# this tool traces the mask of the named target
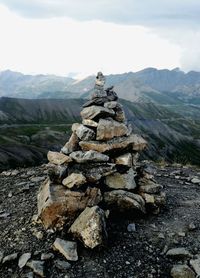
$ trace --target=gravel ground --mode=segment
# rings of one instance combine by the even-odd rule
[[[176,247],[184,247],[194,255],[200,254],[200,184],[194,184],[191,180],[193,176],[200,177],[200,169],[192,167],[183,167],[179,165],[173,166],[166,165],[162,167],[156,166],[157,170],[156,180],[165,187],[164,189],[167,194],[167,203],[159,215],[148,215],[142,218],[135,216],[131,219],[116,217],[108,222],[108,227],[109,237],[108,242],[105,246],[94,250],[85,249],[80,243],[78,247],[79,261],[71,263],[71,267],[67,270],[61,270],[55,265],[58,259],[64,261],[64,257],[58,253],[53,251],[51,246],[57,236],[65,238],[64,234],[55,234],[44,231],[40,224],[35,224],[33,220],[33,215],[37,213],[37,204],[36,199],[39,186],[46,174],[45,166],[8,171],[0,173],[0,253],[4,253],[3,257],[14,253],[18,253],[18,258],[22,253],[31,252],[33,260],[41,260],[41,254],[50,252],[54,254],[54,258],[45,261],[44,265],[46,277],[63,277],[67,278],[80,277],[90,278],[101,277],[111,278],[134,277],[142,278],[165,277],[170,277],[170,271],[172,266],[178,262],[166,256],[167,250]],[[32,273],[30,268],[26,267],[19,269],[18,264],[18,259],[0,265],[0,277],[39,277]],[[136,226],[136,231],[132,232],[127,232],[127,225],[134,222]],[[178,263],[184,263],[179,260]]]

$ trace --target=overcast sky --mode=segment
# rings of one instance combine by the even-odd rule
[[[0,0],[0,70],[10,69],[27,73],[46,73],[62,75],[77,74],[81,76],[95,73],[100,70],[107,74],[141,70],[146,67],[169,68],[180,67],[183,71],[200,70],[200,0],[194,0],[67,0]]]

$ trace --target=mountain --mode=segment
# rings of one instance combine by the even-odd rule
[[[176,104],[183,103],[200,104],[200,72],[191,71],[186,73],[177,68],[173,70],[168,70],[166,69],[160,70],[153,68],[147,68],[137,72],[132,72],[120,74],[114,74],[106,76],[106,86],[114,85],[117,93],[120,97],[133,102],[153,102],[159,104]],[[72,98],[88,98],[94,86],[95,76],[89,76],[81,80],[76,80],[72,78],[55,76],[56,75],[24,75],[20,73],[9,71],[2,71],[0,74],[0,96],[35,99],[36,98],[46,98],[61,99]]]
[[[33,100],[27,99],[0,98],[0,168],[10,167],[10,165],[31,165],[41,160],[41,155],[45,161],[46,152],[50,149],[59,149],[67,140],[69,136],[72,122],[80,122],[80,109],[85,100],[81,99],[67,99],[63,100],[47,99],[37,99]],[[152,103],[135,103],[121,99],[120,101],[123,105],[128,121],[132,126],[135,132],[140,134],[146,138],[149,143],[149,147],[142,158],[149,158],[158,161],[164,159],[171,162],[191,163],[199,165],[200,149],[200,111],[196,106],[188,105],[171,105],[165,106]],[[26,160],[18,161],[24,157],[19,155],[20,152],[27,153]],[[37,158],[40,153],[40,159]]]

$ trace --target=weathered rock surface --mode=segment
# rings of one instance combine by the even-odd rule
[[[72,241],[68,241],[58,238],[56,238],[55,242],[53,244],[53,248],[61,253],[67,260],[72,261],[76,261],[78,260],[77,247],[77,243]]]
[[[109,187],[115,189],[123,189],[132,190],[136,188],[135,178],[136,174],[136,171],[135,173],[131,167],[127,172],[123,174],[119,173],[118,172],[108,176],[105,179],[105,184]]]
[[[30,260],[32,261],[27,262],[26,266],[27,266],[32,269],[34,273],[41,277],[45,277],[44,270],[44,261]]]
[[[75,132],[73,132],[68,142],[64,145],[62,149],[61,148],[62,153],[66,154],[70,154],[71,152],[79,150],[79,141],[78,137]]]
[[[186,249],[182,247],[177,247],[179,248],[175,248],[168,250],[168,253],[167,251],[166,256],[171,257],[175,259],[179,259],[190,258],[192,257],[192,254]]]
[[[80,173],[80,172],[86,177],[87,181],[92,182],[92,183],[95,182],[99,181],[101,178],[116,172],[117,170],[115,166],[115,164],[109,163],[99,163],[95,162],[97,163],[88,163],[86,168],[84,164],[75,164],[69,168],[69,174],[72,173]]]
[[[104,103],[104,107],[110,109],[112,109],[116,108],[118,104],[117,101],[112,101]]]
[[[109,156],[103,154],[96,151],[91,150],[89,151],[84,152],[82,151],[77,151],[70,154],[70,156],[75,162],[79,163],[96,162],[107,162],[109,160]]]
[[[134,134],[127,137],[125,137],[115,138],[104,143],[105,142],[97,141],[87,141],[89,142],[83,141],[79,142],[79,144],[81,148],[83,151],[94,150],[102,153],[115,150],[119,150],[129,148],[136,151],[140,151],[144,149],[147,145],[147,143],[141,136]]]
[[[23,268],[26,264],[27,262],[31,257],[31,253],[25,253],[21,255],[19,259],[18,264],[19,268]]]
[[[102,244],[104,240],[107,236],[106,228],[105,215],[103,210],[97,206],[95,206],[90,208],[88,207],[82,212],[72,225],[69,230],[69,232],[73,234],[73,236],[77,238],[83,242],[85,246],[93,249],[95,247]]]
[[[73,173],[71,174],[65,178],[62,182],[63,185],[69,188],[74,188],[74,187],[78,188],[79,187],[85,183],[86,183],[86,179],[84,175],[83,177],[83,174],[79,173],[81,174],[75,173]]]
[[[195,278],[196,276],[194,272],[189,266],[185,265],[175,265],[171,270],[171,276],[174,278]]]
[[[50,183],[50,180],[46,180],[41,187],[38,196],[38,215],[41,219],[43,224],[46,229],[54,227],[55,228],[61,228],[66,221],[70,223],[76,218],[77,214],[84,210],[88,206],[93,206],[98,204],[102,199],[100,189],[96,188],[87,188],[86,192],[82,192],[72,191],[68,190],[62,186]]]
[[[93,130],[81,124],[77,129],[76,132],[77,135],[80,140],[87,141],[95,139],[96,134],[95,133]]]
[[[159,193],[162,188],[162,186],[158,184],[154,183],[150,183],[139,187],[139,192],[147,193],[152,194]]]
[[[83,104],[82,108],[83,106],[83,108],[88,107],[93,105],[102,106],[103,106],[104,103],[109,101],[110,100],[106,97],[108,96],[104,97],[96,97],[90,100]]]
[[[114,162],[119,165],[123,165],[128,167],[132,167],[133,166],[133,162],[132,155],[131,153],[128,153],[121,155],[115,158]]]
[[[190,260],[190,264],[196,273],[198,277],[200,274],[200,258],[198,258],[196,259]]]
[[[115,115],[114,119],[117,121],[121,122],[125,122],[126,120],[125,114],[123,110],[121,105],[118,103],[114,110],[115,110]]]
[[[122,190],[112,190],[114,191],[106,192],[104,194],[104,200],[107,205],[113,207],[113,209],[116,209],[123,212],[123,211],[136,210],[140,211],[144,213],[145,213],[145,203],[143,199],[140,195],[130,192]]]
[[[95,121],[88,119],[83,119],[82,124],[86,126],[93,127],[97,127],[98,125],[99,124]]]
[[[52,163],[58,165],[62,165],[62,164],[71,162],[73,160],[68,156],[58,152],[49,151],[47,155],[47,157],[50,163]]]
[[[123,124],[111,119],[100,119],[97,128],[97,132],[96,139],[99,140],[109,140],[115,137],[119,137],[122,136],[127,135],[128,131],[128,128]]]
[[[108,109],[100,106],[93,105],[85,108],[81,111],[81,115],[83,119],[93,119],[103,117],[107,117],[111,116],[111,117],[115,115],[115,113],[112,109]]]
[[[6,263],[10,261],[16,260],[18,257],[18,253],[15,253],[8,255],[3,258],[2,263],[2,264]]]

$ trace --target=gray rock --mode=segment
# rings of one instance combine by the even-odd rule
[[[118,98],[117,94],[115,94],[117,93],[113,91],[113,86],[110,87],[105,90],[107,94],[107,97],[109,101],[116,101]]]
[[[104,103],[104,107],[110,109],[112,109],[116,108],[118,104],[117,101],[112,101]]]
[[[77,249],[77,243],[72,241],[66,241],[59,238],[56,238],[56,239],[53,245],[53,248],[61,253],[67,260],[72,261],[76,261],[78,260]]]
[[[87,141],[95,139],[96,134],[95,133],[93,130],[81,124],[76,131],[76,133],[79,139],[81,139],[83,141]]]
[[[21,255],[19,259],[18,264],[19,268],[23,268],[31,257],[31,253],[25,253]]]
[[[69,174],[74,173],[81,173],[86,177],[87,181],[91,182],[95,182],[101,179],[101,178],[116,172],[117,170],[115,164],[109,163],[101,163],[95,162],[97,163],[79,164],[75,164],[70,167],[68,171],[69,171]]]
[[[18,253],[15,253],[8,255],[3,258],[2,262],[3,264],[8,262],[11,261],[16,260],[18,257]]]
[[[2,261],[4,256],[4,252],[2,251],[0,251],[0,264]]]
[[[161,191],[162,187],[162,186],[153,182],[149,181],[148,184],[140,186],[139,187],[139,192],[151,194],[159,193]]]
[[[127,166],[128,167],[132,167],[133,163],[132,155],[131,153],[127,153],[122,155],[121,155],[115,158],[115,160],[114,160],[116,164],[121,165]]]
[[[107,205],[112,207],[112,208],[123,212],[133,210],[137,210],[143,212],[141,213],[145,213],[145,203],[143,199],[140,195],[130,192],[122,190],[112,190],[114,191],[106,192],[104,194],[104,200]]]
[[[191,260],[190,259],[190,264],[196,273],[199,278],[200,274],[200,258],[197,259]]]
[[[182,247],[178,247],[180,248],[174,248],[167,251],[166,256],[171,257],[175,259],[179,259],[190,258],[192,257],[192,254],[186,249]]]
[[[123,189],[132,190],[136,188],[135,178],[136,174],[136,171],[135,173],[131,167],[127,172],[123,174],[119,173],[118,172],[108,176],[105,179],[105,184],[109,187],[115,189]]]
[[[115,114],[114,110],[105,108],[100,106],[92,105],[92,106],[84,108],[81,112],[81,117],[84,119],[90,119],[92,120],[96,118],[107,117],[111,116],[111,117],[115,115]]]
[[[185,265],[175,265],[171,270],[171,277],[176,278],[195,278],[196,276],[192,269],[189,266]]]
[[[103,210],[97,206],[95,206],[90,208],[88,207],[80,214],[71,227],[70,226],[69,232],[73,234],[73,236],[77,238],[83,242],[85,246],[93,249],[97,246],[102,244],[105,238],[107,238],[105,215]]]
[[[79,146],[79,140],[75,132],[73,132],[69,140],[63,147],[61,150],[61,152],[67,155],[74,151],[76,151],[80,149]]]
[[[34,273],[33,272],[29,272],[25,274],[24,278],[34,278]]]
[[[194,184],[199,184],[200,186],[200,179],[196,177],[195,177],[191,179],[191,182]]]
[[[28,262],[27,262],[26,266],[32,269],[34,273],[41,277],[45,277],[44,270],[44,262],[42,261],[32,260]]]
[[[54,258],[54,254],[52,253],[42,253],[41,256],[41,260],[50,260]]]
[[[34,177],[30,179],[31,182],[38,183],[43,181],[47,178],[44,176],[42,177]]]
[[[99,106],[103,106],[104,103],[109,101],[109,98],[108,100],[107,96],[103,97],[97,97],[92,99],[88,101],[84,104],[83,103],[83,108],[88,107],[94,105]]]
[[[71,268],[71,264],[69,262],[57,259],[57,261],[56,259],[54,263],[56,267],[57,268],[62,271],[67,270],[69,270]]]
[[[95,162],[107,162],[109,160],[109,156],[102,154],[96,151],[91,150],[89,151],[84,152],[82,151],[77,151],[70,154],[70,157],[75,161],[78,163]]]
[[[71,128],[72,130],[72,132],[76,132],[78,128],[79,128],[81,124],[79,123],[73,123]]]
[[[112,119],[100,119],[97,128],[97,132],[96,139],[99,140],[109,140],[115,137],[120,137],[128,134],[128,129],[126,125],[122,123],[120,123]]]
[[[130,232],[136,232],[136,227],[135,223],[130,223],[127,227],[127,231]]]

